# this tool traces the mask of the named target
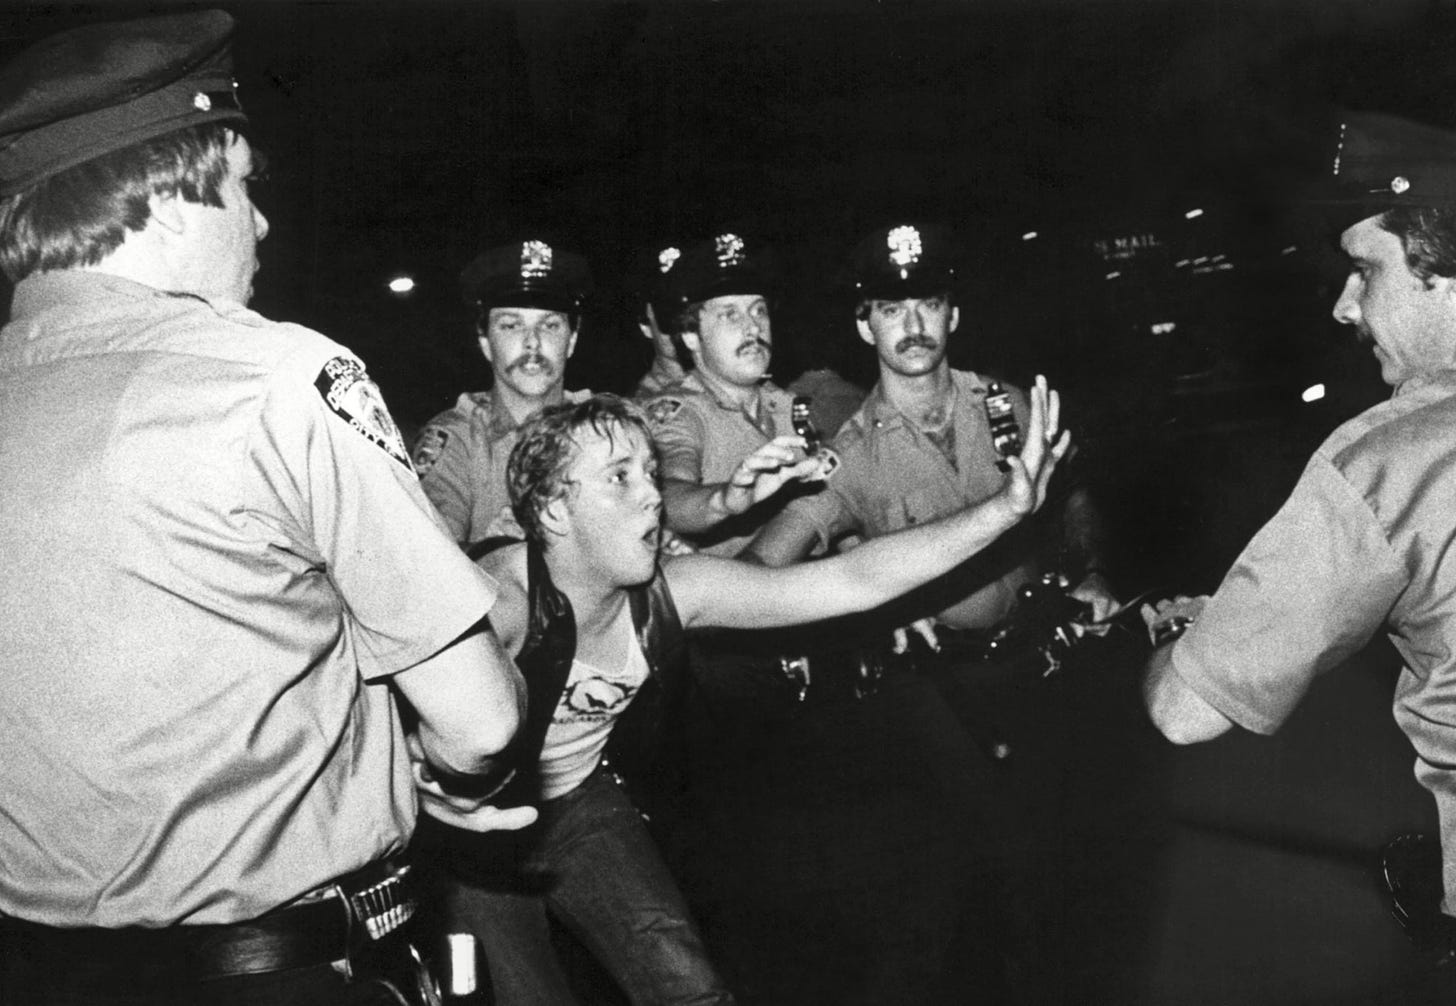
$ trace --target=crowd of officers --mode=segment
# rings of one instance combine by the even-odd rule
[[[768,252],[747,237],[727,232],[657,253],[658,268],[641,301],[640,325],[656,356],[636,391],[654,445],[668,551],[744,558],[764,567],[782,567],[949,516],[997,495],[1006,480],[989,426],[988,377],[950,368],[946,353],[959,323],[957,242],[944,227],[904,223],[876,230],[852,252],[858,305],[845,311],[846,338],[852,324],[878,356],[881,378],[869,394],[838,380],[839,394],[799,395],[772,382],[774,276]],[[690,643],[692,676],[712,722],[773,714],[785,695],[814,703],[827,693],[867,696],[885,677],[955,650],[966,666],[983,660],[992,631],[1010,617],[1020,591],[1048,568],[1076,577],[1066,591],[1092,622],[1117,609],[1097,560],[1095,512],[1079,488],[1055,494],[1056,512],[1019,528],[902,604],[846,634],[843,626],[796,633],[734,632],[695,636]],[[565,388],[566,365],[576,346],[592,277],[583,257],[537,237],[485,251],[460,276],[479,346],[495,377],[491,390],[468,392],[421,428],[412,456],[423,489],[462,546],[476,555],[524,535],[516,517],[509,463],[529,420],[546,410],[590,402],[591,391]],[[559,856],[526,869],[559,878],[537,901],[538,917],[521,920],[523,892],[486,894],[493,884],[476,874],[447,885],[448,925],[474,933],[486,948],[497,990],[510,1002],[566,986],[546,939],[550,922],[567,922],[605,961],[617,982],[643,1001],[705,1001],[703,989],[720,990],[680,899],[657,897],[657,911],[683,925],[654,927],[648,940],[612,936],[612,923],[585,907],[591,871],[573,871]],[[611,721],[635,690],[609,673],[568,682],[543,745],[542,764],[553,764],[583,724]],[[957,906],[948,904],[911,968],[891,950],[880,954],[881,976],[865,1001],[922,999],[910,971],[933,976],[954,935]],[[986,750],[1001,742],[976,706],[982,696],[956,701],[966,722],[951,729]],[[1003,388],[1019,427],[1030,422],[1030,398],[1009,383]],[[546,809],[592,778],[595,760],[572,780],[547,790]],[[923,746],[924,716],[904,724],[908,746]],[[644,899],[641,889],[612,895],[611,910]],[[975,771],[961,777],[967,793],[979,784]],[[821,391],[835,375],[813,374]],[[925,803],[953,798],[936,792]]]
[[[361,360],[324,336],[247,310],[267,222],[247,193],[259,163],[230,67],[231,16],[211,10],[84,27],[42,40],[0,71],[0,262],[16,289],[0,348],[0,540],[5,702],[0,708],[0,1000],[31,1003],[364,1003],[492,996],[501,1003],[573,1002],[582,994],[557,952],[564,926],[631,1002],[735,1002],[642,812],[671,823],[687,791],[734,845],[733,814],[754,802],[721,768],[741,753],[770,781],[830,809],[800,837],[855,881],[825,888],[838,922],[873,938],[854,995],[866,1003],[1032,994],[1038,962],[1015,945],[992,954],[975,990],[945,988],[972,914],[1017,940],[1016,912],[1045,908],[998,855],[999,839],[1018,826],[995,781],[1010,748],[989,681],[1045,674],[1049,639],[1014,629],[1040,584],[1085,633],[1120,611],[1104,572],[1096,509],[1076,478],[1055,392],[950,367],[947,349],[962,323],[956,238],[933,222],[894,221],[847,252],[855,289],[843,321],[877,358],[878,380],[863,391],[820,369],[787,390],[772,382],[774,273],[752,235],[725,232],[659,252],[639,316],[656,356],[632,400],[564,386],[591,278],[584,258],[536,236],[485,252],[461,276],[492,387],[464,393],[406,445]],[[1331,198],[1354,269],[1335,314],[1370,338],[1397,398],[1338,433],[1214,599],[1180,599],[1145,613],[1152,627],[1190,631],[1152,660],[1147,697],[1155,723],[1177,741],[1277,726],[1317,672],[1389,623],[1409,664],[1398,696],[1445,822],[1450,794],[1443,630],[1450,510],[1423,502],[1441,494],[1456,313],[1442,207],[1456,202],[1456,149],[1444,133],[1375,120],[1344,135]],[[789,723],[754,754],[740,729],[743,711]],[[907,808],[922,841],[908,856],[849,834],[899,836]],[[895,758],[844,758],[844,749],[872,736],[892,746]],[[1366,585],[1359,611],[1306,585]],[[1422,449],[1412,475],[1391,450],[1415,437]],[[1267,584],[1281,584],[1278,619],[1268,616]]]

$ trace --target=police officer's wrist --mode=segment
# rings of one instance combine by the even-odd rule
[[[463,773],[428,762],[423,766],[425,779],[433,782],[448,796],[472,799],[486,800],[498,794],[516,774],[516,769],[505,761],[499,761],[479,774]]]

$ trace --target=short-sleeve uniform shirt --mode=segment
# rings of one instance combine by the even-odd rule
[[[986,381],[975,373],[951,370],[955,397],[952,408],[955,462],[887,399],[878,383],[833,440],[832,449],[838,460],[822,491],[793,501],[780,518],[812,528],[822,548],[850,533],[872,538],[942,518],[993,496],[1004,484],[985,411]],[[945,606],[938,616],[945,624],[965,629],[989,627],[1009,613],[1017,591],[1035,572],[1028,526],[1013,530],[960,568],[935,596]],[[1003,384],[1012,395],[1014,412],[1024,427],[1029,415],[1029,403],[1022,389]]]
[[[15,290],[12,319],[0,335],[0,538],[0,756],[6,787],[0,806],[0,912],[56,926],[145,926],[231,922],[256,916],[407,844],[414,825],[415,795],[388,679],[440,650],[485,616],[496,595],[494,582],[460,554],[422,494],[397,431],[360,362],[341,346],[302,327],[273,323],[244,308],[169,294],[103,274],[67,271],[27,278]]]
[[[694,372],[645,405],[653,438],[659,451],[662,477],[704,485],[726,482],[743,459],[777,436],[794,433],[791,420],[792,395],[767,380],[759,386],[757,418],[729,399],[720,396]],[[743,514],[725,521],[706,534],[682,536],[700,550],[715,555],[734,556],[746,545],[758,528],[783,504],[777,500],[782,493]]]
[[[1456,560],[1456,374],[1448,371],[1407,381],[1390,401],[1374,407],[1337,429],[1312,457],[1286,503],[1241,553],[1196,623],[1171,651],[1172,668],[1199,696],[1235,722],[1255,732],[1271,733],[1288,717],[1316,676],[1352,655],[1384,624],[1405,665],[1395,692],[1394,715],[1417,751],[1416,777],[1435,795],[1445,850],[1456,848]],[[1456,905],[1456,874],[1446,859],[1447,906]]]
[[[413,453],[413,463],[418,471],[423,490],[459,542],[469,544],[489,535],[487,530],[509,505],[506,477],[507,461],[518,439],[519,427],[505,407],[489,392],[461,393],[454,407],[434,417],[421,429]],[[587,391],[565,392],[565,401],[577,403],[589,395]]]

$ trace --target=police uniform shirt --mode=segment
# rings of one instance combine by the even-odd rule
[[[645,402],[670,390],[672,386],[686,375],[669,372],[660,359],[654,358],[653,364],[638,382],[631,395],[632,401]]]
[[[458,542],[471,544],[487,536],[492,523],[510,506],[506,477],[507,460],[518,439],[519,427],[508,411],[489,392],[461,393],[454,407],[434,417],[419,433],[412,458],[425,494],[436,507]],[[575,403],[589,397],[589,391],[565,391],[564,400]]]
[[[381,682],[439,651],[481,619],[495,600],[495,583],[459,552],[423,496],[395,427],[360,363],[340,345],[299,326],[273,323],[244,308],[169,294],[100,273],[69,271],[32,276],[16,286],[11,323],[0,334],[0,611],[0,661],[6,700],[0,703],[0,758],[5,777],[0,844],[0,912],[55,926],[155,926],[247,920],[406,845],[415,823],[415,792],[391,693]]]
[[[814,531],[821,548],[850,533],[872,538],[944,517],[993,496],[1003,485],[985,411],[986,381],[975,373],[950,370],[955,397],[952,409],[955,464],[910,420],[887,400],[879,383],[837,434],[831,447],[837,462],[821,492],[794,500],[780,519],[793,521]],[[954,582],[966,589],[938,615],[943,623],[962,629],[988,628],[1009,613],[1017,590],[1034,575],[1024,531],[1017,528],[960,569]],[[1003,385],[1012,396],[1014,413],[1024,428],[1029,416],[1029,402],[1022,389]]]
[[[658,449],[662,477],[703,485],[727,482],[743,459],[775,437],[793,433],[791,418],[792,395],[768,381],[758,385],[758,418],[755,422],[740,405],[720,396],[693,371],[665,393],[646,405],[650,429]],[[682,536],[704,553],[733,557],[747,544],[772,509],[782,504],[770,499],[767,512],[762,506],[725,522],[706,534]]]
[[[1317,675],[1353,655],[1385,623],[1405,665],[1395,692],[1394,715],[1417,751],[1417,778],[1436,795],[1444,849],[1456,848],[1456,680],[1456,524],[1456,371],[1409,380],[1392,399],[1344,424],[1314,453],[1286,504],[1244,549],[1200,616],[1171,652],[1172,669],[1199,696],[1239,725],[1260,733],[1272,733],[1290,714]],[[1456,905],[1456,881],[1447,865],[1447,910]]]

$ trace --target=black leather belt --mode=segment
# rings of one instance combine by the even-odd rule
[[[58,928],[11,918],[0,920],[0,953],[32,955],[102,973],[112,966],[163,980],[190,982],[291,969],[345,961],[360,948],[391,933],[414,913],[416,902],[406,867],[380,862],[339,879],[322,897],[283,908],[246,922],[218,925],[182,925],[160,928]]]

